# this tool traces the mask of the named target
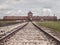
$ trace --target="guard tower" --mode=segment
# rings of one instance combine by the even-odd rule
[[[28,20],[31,21],[32,21],[33,12],[32,14],[31,10],[29,13],[28,11]]]

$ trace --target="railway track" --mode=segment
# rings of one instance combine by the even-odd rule
[[[58,42],[57,39],[53,38],[52,36],[47,33],[43,31],[39,28],[33,23],[30,22],[21,27],[19,28],[18,26],[18,29],[17,29],[8,35],[1,39],[0,40],[0,45],[59,45],[60,44],[59,40]]]

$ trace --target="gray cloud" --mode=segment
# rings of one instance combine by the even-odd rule
[[[29,11],[31,11],[35,14],[33,15],[42,15],[42,11],[43,12],[42,10],[45,8],[47,8],[51,9],[51,10],[54,15],[54,12],[59,19],[60,17],[59,13],[60,15],[60,0],[0,0],[0,17],[2,17],[6,15],[27,15],[28,10]],[[21,12],[18,11],[21,10]],[[46,13],[45,15],[47,15]]]

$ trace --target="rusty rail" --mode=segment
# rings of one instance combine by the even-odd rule
[[[54,39],[58,44],[56,45],[59,45],[60,43],[60,39],[55,36],[54,36],[51,34],[47,32],[40,28],[40,26],[36,25],[38,24],[33,23],[32,24],[44,33]]]
[[[1,42],[7,38],[11,38],[9,37],[12,36],[16,33],[21,29],[27,25],[29,23],[24,24],[26,25],[20,26],[16,28],[11,31],[9,32],[11,33],[8,33],[4,36],[1,38],[0,37],[0,42]]]

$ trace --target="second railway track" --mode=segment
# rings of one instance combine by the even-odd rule
[[[2,39],[0,42],[1,44],[0,45],[60,45],[59,41],[58,43],[57,40],[53,38],[49,35],[48,35],[42,31],[30,22],[29,23],[24,26],[26,27],[22,26],[24,27],[20,29],[18,29],[19,31],[11,34],[12,35],[13,34],[13,36],[8,35],[7,37],[9,38]]]

